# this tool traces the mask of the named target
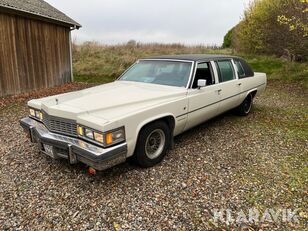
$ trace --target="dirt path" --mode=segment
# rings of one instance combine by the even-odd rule
[[[117,166],[93,176],[87,174],[81,165],[71,166],[64,161],[53,161],[38,153],[38,149],[26,139],[17,121],[28,113],[23,101],[4,103],[0,113],[0,229],[43,229],[74,230],[78,229],[143,230],[151,229],[158,230],[176,229],[181,230],[206,230],[239,227],[240,223],[234,222],[231,226],[224,222],[216,222],[213,216],[216,210],[227,209],[236,215],[240,210],[248,215],[248,209],[255,208],[262,213],[267,209],[297,209],[298,222],[284,222],[282,218],[275,222],[265,222],[261,224],[248,223],[251,228],[266,230],[286,230],[307,228],[307,162],[308,110],[307,95],[303,95],[301,89],[294,86],[287,88],[272,82],[264,95],[256,99],[253,113],[246,117],[238,117],[230,113],[221,116],[183,134],[176,138],[174,150],[170,151],[165,160],[158,166],[148,169],[141,169],[128,163]]]

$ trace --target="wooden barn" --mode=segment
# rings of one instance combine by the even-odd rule
[[[0,0],[0,96],[11,95],[59,85],[72,81],[73,77],[72,70],[71,35],[71,30],[78,29],[82,26],[43,0]]]

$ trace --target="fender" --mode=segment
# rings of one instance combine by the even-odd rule
[[[140,122],[137,127],[136,129],[135,136],[136,137],[134,137],[136,141],[133,147],[133,149],[134,151],[137,144],[137,140],[141,129],[146,125],[157,120],[167,117],[172,117],[174,121],[175,125],[173,126],[176,127],[176,119],[174,115],[170,113],[161,113],[163,114],[159,114],[149,118],[145,120]]]
[[[254,97],[258,91],[258,88],[252,88],[254,89],[250,89],[250,90],[246,92],[244,99],[245,98],[250,94],[254,95],[253,96],[254,99]]]

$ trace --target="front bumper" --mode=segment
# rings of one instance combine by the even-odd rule
[[[32,142],[39,143],[42,152],[49,155],[44,148],[44,145],[48,145],[52,147],[53,158],[63,158],[68,159],[71,164],[76,164],[74,163],[80,162],[84,163],[98,170],[103,170],[109,168],[125,161],[127,152],[127,144],[123,143],[107,148],[103,148],[80,139],[67,136],[50,132],[43,124],[33,119],[27,117],[20,120],[20,124],[23,128],[29,135]]]

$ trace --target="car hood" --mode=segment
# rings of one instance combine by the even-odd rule
[[[75,120],[93,117],[101,124],[135,112],[139,110],[169,101],[174,99],[181,98],[186,96],[186,89],[177,87],[173,87],[153,84],[141,83],[125,81],[117,81],[110,83],[74,92],[57,95],[29,101],[28,106],[41,109],[51,115]]]

